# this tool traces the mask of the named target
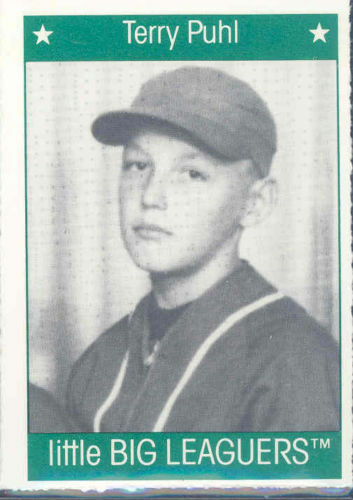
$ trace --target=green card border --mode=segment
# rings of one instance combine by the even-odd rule
[[[341,448],[342,451],[342,355],[342,312],[341,297],[342,291],[341,268],[342,259],[341,248],[341,185],[340,147],[339,106],[339,61],[338,32],[339,26],[337,23],[337,44],[336,61],[336,83],[337,103],[336,101],[337,117],[337,193],[338,215],[338,264],[339,268],[338,277],[338,307],[339,329],[339,352],[340,374],[340,422]],[[27,152],[27,110],[26,63],[36,61],[27,61],[25,46],[24,44],[23,60],[24,82],[24,160],[25,170],[24,174],[25,184],[25,251],[26,279],[26,326],[27,366],[27,418],[29,415],[29,359],[30,354],[29,345],[29,281],[28,264],[29,260],[28,245],[28,175]],[[35,17],[40,19],[48,16],[23,16],[24,21],[23,25],[25,29],[25,20],[29,17]],[[194,14],[186,17],[214,17],[210,15],[198,15]],[[212,57],[204,60],[222,60],[221,59]],[[30,434],[29,429],[29,422],[27,422],[27,434]],[[139,16],[127,16],[115,16],[130,18]],[[263,17],[269,14],[262,14],[255,17]],[[318,16],[326,16],[331,14],[318,14]],[[240,60],[235,56],[234,59],[226,59],[229,60]],[[270,60],[259,58],[258,61]],[[64,59],[53,59],[53,61],[59,61]],[[152,17],[147,15],[138,17]],[[301,477],[298,481],[306,479]],[[282,61],[279,59],[270,59],[273,60]],[[158,60],[169,60],[167,59],[156,59]],[[221,13],[218,17],[224,16]],[[70,16],[73,17],[83,17],[81,16]],[[257,59],[250,59],[255,62]],[[313,14],[308,14],[308,16],[313,16]],[[167,16],[174,17],[172,14]],[[100,16],[91,16],[95,18]],[[300,60],[294,58],[291,60]],[[340,459],[342,463],[342,454]],[[279,15],[285,16],[283,13]],[[144,58],[140,60],[148,60]],[[117,59],[110,60],[118,61]],[[89,60],[84,61],[89,63]],[[300,433],[305,435],[305,432]]]

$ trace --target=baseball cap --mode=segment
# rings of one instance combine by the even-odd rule
[[[230,160],[252,159],[263,178],[268,174],[273,156],[276,151],[276,126],[271,113],[263,100],[249,84],[222,71],[207,67],[186,66],[175,70],[162,73],[144,83],[129,109],[113,111],[101,115],[92,123],[92,133],[97,140],[107,145],[124,145],[135,131],[142,125],[152,124],[177,128],[215,154]]]

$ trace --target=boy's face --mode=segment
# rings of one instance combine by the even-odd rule
[[[225,162],[210,155],[191,143],[175,135],[170,135],[158,129],[146,128],[136,133],[124,149],[119,197],[122,234],[127,249],[137,266],[151,273],[186,273],[202,267],[217,253],[230,248],[231,240],[235,241],[251,182],[248,172],[250,162],[246,160],[237,163]]]

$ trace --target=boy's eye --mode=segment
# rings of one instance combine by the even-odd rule
[[[207,180],[207,176],[203,173],[200,171],[196,169],[187,169],[187,171],[186,171],[189,178],[193,180],[205,181]]]
[[[125,163],[124,161],[123,168],[125,170],[130,170],[134,169],[140,171],[141,171],[145,170],[148,166],[149,165],[148,162],[142,161],[126,161]]]

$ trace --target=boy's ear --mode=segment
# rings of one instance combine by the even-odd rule
[[[241,224],[244,228],[247,227],[253,226],[260,223],[270,215],[277,202],[277,183],[274,178],[267,177],[263,179],[257,180],[250,189],[241,220]]]

